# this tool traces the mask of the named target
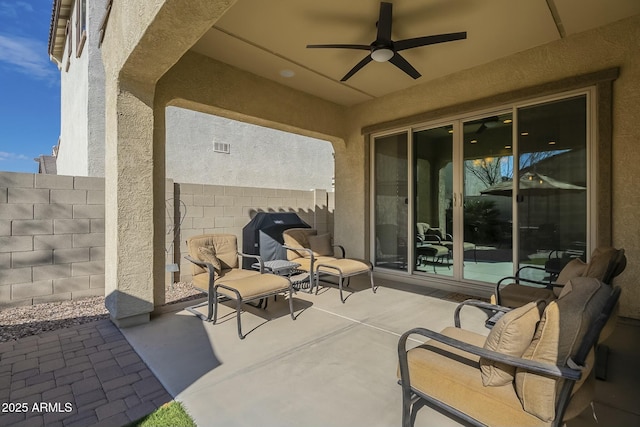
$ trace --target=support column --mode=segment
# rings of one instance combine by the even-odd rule
[[[105,206],[105,284],[106,306],[114,323],[121,328],[147,322],[154,307],[154,284],[164,287],[164,193],[165,189],[164,172],[164,146],[156,150],[154,144],[153,87],[126,80],[107,79],[106,89]]]

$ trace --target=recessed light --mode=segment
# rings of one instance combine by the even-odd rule
[[[506,149],[510,149],[513,147],[510,145],[505,145],[504,149],[505,148]]]
[[[287,69],[284,69],[280,71],[280,75],[285,78],[290,78],[294,76],[295,76],[295,72],[291,70]]]
[[[551,141],[547,144],[551,145],[555,145],[557,143],[555,141]]]
[[[454,132],[453,129],[449,129],[448,132],[448,133],[452,134]]]
[[[472,144],[476,144],[478,141],[474,139],[475,140],[471,140],[470,143]]]
[[[512,123],[512,119],[506,119],[502,122],[505,124],[509,124]]]
[[[521,132],[521,136],[527,136],[530,134],[527,132]]]

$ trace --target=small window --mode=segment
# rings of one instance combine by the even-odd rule
[[[86,40],[87,35],[86,26],[86,0],[76,0],[76,57],[80,57]]]
[[[230,154],[230,143],[214,142],[214,146],[213,148],[214,152],[229,154]]]

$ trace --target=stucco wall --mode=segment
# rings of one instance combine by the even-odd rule
[[[319,188],[332,191],[332,180],[334,171],[333,148],[329,142],[197,112],[169,106],[166,110],[166,176],[176,181],[209,184],[222,184],[232,186],[259,186],[263,188],[287,188],[293,190],[307,190]],[[214,152],[214,142],[229,144],[230,150],[229,154]]]
[[[349,134],[344,155],[336,150],[336,181],[347,185],[336,187],[336,235],[350,235],[360,246],[364,246],[363,214],[368,186],[365,180],[367,167],[358,160],[367,158],[365,138],[360,132],[363,127],[494,96],[524,88],[612,67],[620,67],[620,76],[613,84],[613,245],[625,249],[628,260],[626,271],[615,281],[623,288],[620,315],[640,319],[640,290],[635,279],[640,273],[640,241],[635,216],[640,206],[640,196],[633,178],[640,172],[640,127],[636,124],[640,113],[640,15],[625,20],[533,49],[384,97],[357,105],[349,110],[347,122]],[[358,162],[358,167],[354,167],[352,162]]]
[[[60,144],[57,160],[57,174],[75,176],[104,176],[104,70],[98,43],[99,29],[106,4],[105,0],[87,1],[87,37],[80,56],[76,58],[77,52],[75,26],[76,19],[75,8],[72,17],[72,56],[68,58],[68,44],[66,45],[61,72],[61,121]]]

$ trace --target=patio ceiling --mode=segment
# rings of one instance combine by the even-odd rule
[[[368,0],[345,1],[341,0],[238,0],[208,32],[191,49],[225,63],[342,105],[353,105],[476,66],[640,13],[640,0],[524,0],[516,2],[509,0],[478,1],[474,0],[393,0],[392,39],[397,40],[436,34],[466,31],[468,39],[403,51],[402,55],[423,75],[415,81],[392,64],[371,62],[346,82],[340,82],[341,78],[366,55],[367,51],[336,49],[307,49],[306,44],[370,44],[375,38],[380,1]],[[296,75],[288,78],[280,76],[283,70],[293,71]]]

